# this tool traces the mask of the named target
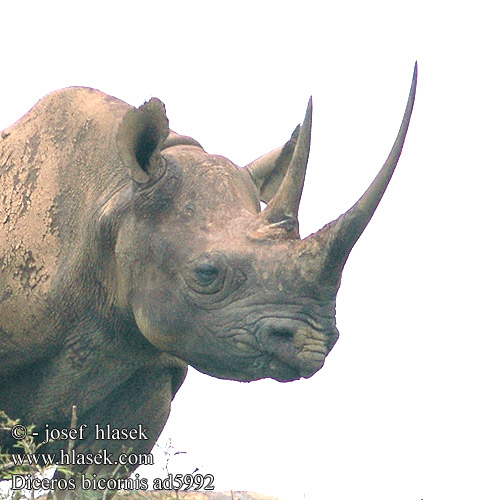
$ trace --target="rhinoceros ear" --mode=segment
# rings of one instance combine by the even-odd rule
[[[254,161],[244,168],[249,173],[260,192],[261,201],[268,203],[276,194],[287,172],[296,144],[299,133],[300,127],[299,124],[294,131],[290,139],[285,145],[270,152]]]
[[[160,154],[163,143],[169,132],[168,120],[166,116],[164,104],[158,98],[153,98],[138,108],[134,108],[127,112],[120,123],[117,134],[117,144],[120,157],[123,162],[130,170],[132,179],[138,183],[143,184],[161,175],[164,163]]]

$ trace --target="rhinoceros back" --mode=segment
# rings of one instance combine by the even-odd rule
[[[2,133],[0,141],[0,372],[28,363],[57,345],[63,332],[61,311],[55,311],[51,304],[53,299],[63,292],[60,285],[63,273],[71,273],[93,244],[86,229],[97,210],[127,179],[127,172],[118,157],[115,136],[119,120],[130,107],[125,103],[95,90],[84,88],[69,88],[49,94],[16,123]]]

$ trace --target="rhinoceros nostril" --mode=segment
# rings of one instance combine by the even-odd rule
[[[294,332],[290,330],[286,329],[277,329],[279,330],[274,330],[269,334],[269,338],[271,342],[278,343],[292,343],[293,341],[294,336]]]

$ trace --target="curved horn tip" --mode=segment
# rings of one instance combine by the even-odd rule
[[[417,81],[418,71],[418,63],[419,62],[415,61],[414,70],[412,80],[411,88],[410,93],[412,93],[414,95],[416,92]]]
[[[301,125],[300,133],[300,137],[303,137],[305,142],[307,141],[310,142],[311,137],[312,119],[313,106],[312,97],[310,96],[306,110],[305,116],[303,121]],[[309,143],[307,147],[309,148]]]
[[[312,96],[310,96],[307,107],[305,116],[305,120],[306,122],[309,118],[310,122],[311,120],[313,109],[313,101]]]

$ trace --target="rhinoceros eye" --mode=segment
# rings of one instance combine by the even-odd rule
[[[194,268],[194,273],[199,282],[204,285],[212,283],[218,277],[219,273],[219,269],[211,264],[209,263],[203,263]]]
[[[192,263],[192,279],[189,280],[188,283],[192,289],[199,293],[206,294],[216,293],[222,289],[225,281],[227,265],[225,260],[222,255],[216,253],[214,254],[202,254],[196,261]]]

